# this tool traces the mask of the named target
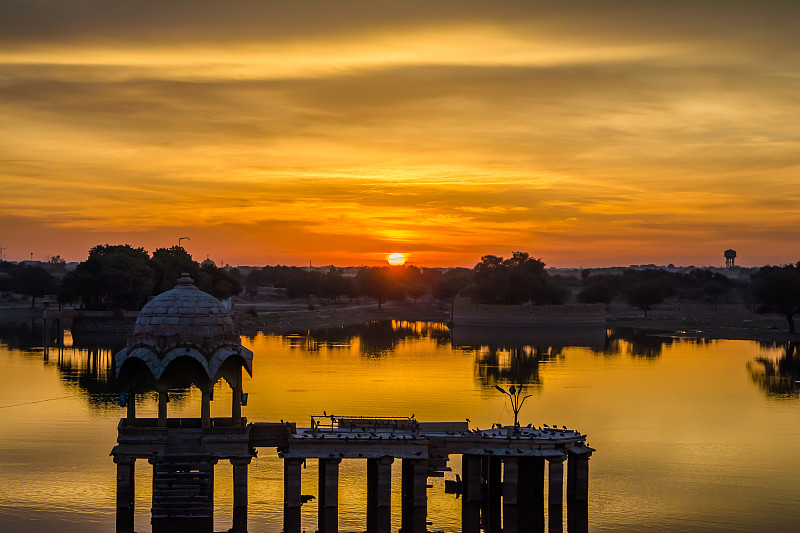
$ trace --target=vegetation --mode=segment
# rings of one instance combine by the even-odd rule
[[[31,297],[31,306],[33,309],[37,297],[42,297],[56,292],[58,285],[57,279],[48,270],[43,267],[23,264],[19,265],[8,262],[0,262],[0,291],[7,292],[12,292],[25,295]]]
[[[790,333],[796,333],[794,315],[800,312],[800,262],[794,265],[790,264],[782,266],[764,266],[752,278],[752,291],[756,301],[760,303],[759,312],[773,312],[784,315],[787,321]]]
[[[182,247],[155,250],[152,259],[143,248],[135,248],[127,245],[99,245],[92,248],[86,261],[80,263],[75,269],[64,276],[59,286],[59,302],[79,302],[84,308],[99,310],[122,309],[140,309],[149,297],[171,289],[182,273],[187,272],[194,278],[198,287],[220,299],[227,298],[241,291],[241,283],[235,276],[209,263],[200,266]]]
[[[474,284],[471,293],[474,300],[483,303],[505,304],[510,305],[532,302],[537,305],[548,304],[559,304],[564,302],[566,294],[551,281],[545,269],[545,263],[538,259],[531,258],[527,252],[513,252],[511,258],[505,259],[492,255],[483,256],[480,262],[474,268],[475,275]]]

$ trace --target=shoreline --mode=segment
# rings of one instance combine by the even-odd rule
[[[649,311],[646,318],[642,311],[624,303],[616,302],[607,310],[605,328],[610,329],[632,329],[647,335],[702,340],[746,340],[769,343],[800,341],[800,333],[789,334],[785,317],[772,314],[758,314],[740,303],[714,306],[703,302],[668,301]],[[257,303],[239,302],[232,316],[238,334],[253,336],[260,332],[267,334],[304,334],[311,330],[350,327],[377,320],[421,321],[450,323],[450,306],[428,301],[414,302],[387,302],[378,310],[377,304],[343,305],[314,304],[312,310],[304,300],[295,302]],[[0,321],[41,319],[43,312],[42,307],[0,305]],[[800,324],[800,316],[794,320]]]
[[[790,334],[784,317],[772,314],[758,314],[740,304],[713,305],[700,302],[667,301],[644,316],[642,311],[623,303],[616,303],[607,311],[605,327],[609,329],[633,329],[648,335],[678,338],[710,340],[747,340],[770,343],[800,341],[800,333]],[[301,334],[311,330],[337,328],[352,326],[375,320],[431,321],[450,323],[450,307],[428,302],[415,304],[391,302],[384,304],[379,312],[377,304],[354,306],[317,306],[313,309],[283,308],[250,312],[237,310],[234,314],[234,322],[241,334],[250,335],[260,332],[271,334]]]

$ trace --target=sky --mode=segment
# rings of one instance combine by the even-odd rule
[[[485,253],[504,256],[521,249],[555,267],[595,267],[636,264],[721,265],[726,248],[738,250],[737,264],[752,266],[800,261],[800,3],[785,1],[556,2],[388,1],[226,1],[0,0],[0,245],[7,260],[45,259],[57,254],[69,260],[84,260],[92,245],[128,243],[149,251],[181,243],[196,258],[237,265],[294,264],[375,265],[397,251],[419,266],[473,266]]]

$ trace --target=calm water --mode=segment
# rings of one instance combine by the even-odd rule
[[[415,416],[422,421],[471,419],[471,427],[511,422],[513,418],[494,385],[524,382],[532,394],[521,413],[523,423],[568,425],[588,434],[588,443],[597,450],[590,462],[589,530],[595,531],[796,531],[800,520],[800,453],[800,395],[797,357],[786,358],[787,346],[740,341],[696,342],[608,333],[582,338],[553,335],[514,339],[497,333],[451,332],[439,323],[376,323],[364,327],[332,330],[309,335],[244,337],[242,342],[254,352],[253,378],[244,382],[250,400],[243,413],[252,421],[291,420],[305,426],[311,414]],[[41,331],[27,323],[0,327],[0,531],[110,532],[114,529],[115,466],[108,454],[115,443],[117,420],[122,416],[110,371],[112,348],[82,348],[67,335],[65,348],[43,351]],[[262,449],[250,468],[249,532],[281,532],[282,464],[272,449]],[[365,530],[365,463],[345,460],[341,466],[340,526],[343,531]],[[428,521],[432,531],[460,531],[460,500],[444,493],[442,479],[430,478]],[[215,530],[224,531],[231,527],[231,465],[221,462],[217,465]],[[137,461],[137,532],[149,532],[149,495],[152,471],[146,461]],[[193,389],[171,399],[169,416],[200,416],[200,393]],[[212,416],[229,415],[230,393],[222,383],[215,388]],[[316,469],[310,460],[303,478],[303,493],[316,493]],[[156,416],[156,396],[149,396],[136,408],[139,416]],[[399,466],[396,462],[393,500],[398,506],[392,523],[399,528]],[[314,503],[303,507],[305,529],[316,529]],[[451,461],[454,472],[461,470],[457,455]]]

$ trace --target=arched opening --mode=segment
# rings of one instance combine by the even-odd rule
[[[159,426],[166,426],[176,423],[181,426],[185,424],[190,425],[190,421],[181,419],[167,425],[167,410],[168,394],[171,389],[188,389],[193,386],[201,391],[200,425],[204,427],[211,426],[210,413],[211,389],[212,383],[204,366],[190,355],[176,357],[170,362],[159,379],[156,387],[159,393]]]

